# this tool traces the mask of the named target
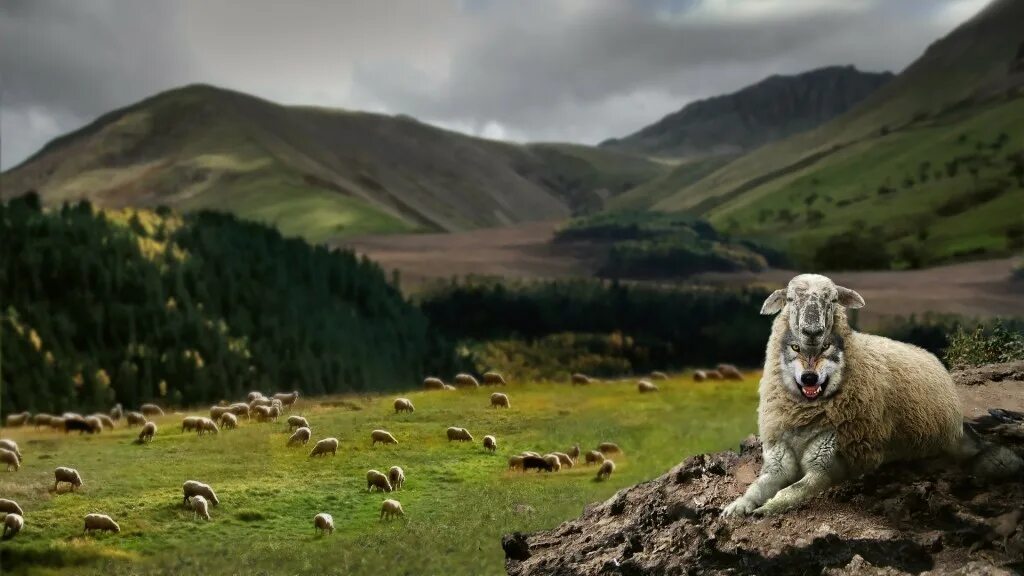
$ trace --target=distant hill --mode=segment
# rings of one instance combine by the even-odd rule
[[[83,128],[54,140],[27,161],[3,174],[5,198],[35,189],[48,205],[85,198],[106,207],[167,205],[181,210],[214,209],[277,225],[286,235],[300,235],[315,241],[352,234],[421,230],[450,231],[563,217],[600,208],[607,199],[668,170],[664,165],[615,151],[563,144],[521,145],[485,140],[437,128],[409,118],[311,107],[286,107],[241,93],[203,85],[192,85],[161,94],[105,115]]]
[[[891,80],[893,74],[862,72],[851,66],[841,67],[836,66],[819,69],[792,76],[775,75],[733,93],[696,101],[627,137],[605,141],[600,146],[604,148],[667,157],[700,157],[718,155],[734,155],[818,126],[845,112]]]
[[[998,0],[933,45],[901,74],[848,112],[819,127],[742,155],[695,179],[668,175],[650,182],[618,198],[618,203],[638,198],[629,208],[672,212],[681,211],[706,217],[720,229],[773,243],[806,266],[877,267],[884,262],[899,267],[1018,253],[1024,248],[1024,88],[1024,1]],[[861,255],[871,251],[877,256],[857,263],[827,262],[828,253]]]

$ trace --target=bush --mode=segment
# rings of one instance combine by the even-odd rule
[[[986,364],[1024,360],[1024,331],[1020,325],[1008,325],[998,320],[991,330],[987,330],[983,325],[969,332],[961,328],[952,337],[945,355],[945,361],[953,369],[975,366]]]

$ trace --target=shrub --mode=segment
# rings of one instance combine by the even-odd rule
[[[990,331],[981,325],[971,332],[960,329],[952,336],[945,354],[945,362],[954,369],[994,363],[1024,360],[1024,333],[1020,325],[1012,326],[998,320]]]

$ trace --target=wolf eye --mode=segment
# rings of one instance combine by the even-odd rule
[[[829,351],[827,350],[831,349],[832,345],[830,342],[823,347],[822,352]]]
[[[795,352],[799,352],[800,349],[798,345],[794,344],[793,344],[789,347]]]

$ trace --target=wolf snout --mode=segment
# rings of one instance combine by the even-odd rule
[[[818,382],[818,376],[816,372],[811,371],[807,371],[802,373],[800,379],[801,383],[805,386],[815,386]]]

